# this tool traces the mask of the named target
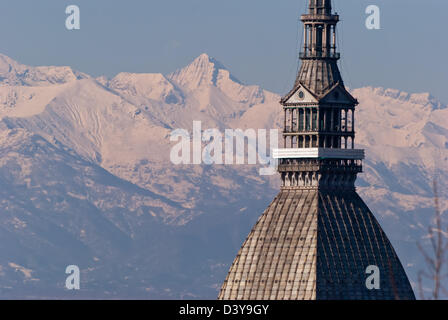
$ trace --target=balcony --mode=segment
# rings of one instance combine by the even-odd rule
[[[364,150],[360,149],[356,149],[324,148],[285,148],[283,149],[275,149],[273,152],[273,158],[278,159],[344,159],[361,160],[365,158],[365,154]]]
[[[336,59],[336,60],[340,59],[340,53],[338,52],[328,52],[317,51],[313,52],[300,52],[299,56],[301,60],[308,59],[318,59],[322,58],[327,59]]]
[[[321,22],[338,22],[339,20],[339,15],[325,15],[309,14],[305,14],[301,16],[301,21],[306,22],[312,22],[316,21]]]
[[[340,130],[336,126],[333,130],[322,128],[320,129],[316,126],[308,126],[308,125],[305,127],[301,126],[297,127],[295,124],[292,131],[291,126],[287,125],[283,130],[283,134],[288,135],[306,135],[310,134],[331,135],[344,137],[345,136],[354,136],[356,132],[352,130],[346,131],[344,129]]]

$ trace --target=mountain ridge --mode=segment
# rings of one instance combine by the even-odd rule
[[[61,84],[77,80],[84,79],[88,77],[86,74],[72,70],[72,68],[65,66],[60,67],[52,66],[32,67],[21,64],[7,56],[0,53],[0,85],[43,86],[57,84]]]
[[[191,132],[193,120],[202,120],[202,129],[281,129],[283,124],[279,95],[256,86],[242,85],[223,65],[204,53],[187,66],[169,75],[153,74],[120,73],[111,79],[86,76],[79,79],[59,67],[53,70],[16,66],[11,58],[0,67],[0,115],[0,172],[3,176],[4,201],[0,237],[4,243],[15,243],[22,256],[4,247],[0,256],[0,289],[5,282],[10,294],[20,297],[31,296],[26,290],[47,290],[54,296],[65,296],[57,269],[51,263],[60,267],[69,260],[71,249],[78,253],[84,276],[85,296],[118,297],[123,290],[132,297],[172,298],[185,297],[213,298],[245,236],[278,191],[280,182],[277,176],[259,177],[257,166],[176,166],[170,163],[170,131],[180,128]],[[358,177],[358,190],[384,227],[415,285],[417,274],[424,263],[416,254],[415,241],[424,241],[433,203],[432,186],[433,173],[439,163],[440,190],[448,190],[447,182],[448,138],[448,108],[428,94],[411,94],[392,89],[366,87],[350,90],[361,101],[356,114],[357,147],[366,148],[365,172]],[[55,236],[49,239],[33,238],[32,228],[54,230]],[[115,231],[129,247],[114,250],[111,238]],[[67,260],[49,259],[65,249]],[[443,193],[440,200],[442,210],[448,210],[448,201]],[[98,256],[102,248],[111,255],[109,260]],[[39,76],[26,77],[21,70],[26,70]],[[45,168],[56,168],[53,175],[45,172]],[[125,236],[115,229],[130,231]],[[36,249],[33,240],[44,245]],[[66,248],[62,239],[70,239]],[[54,274],[44,271],[47,266]],[[149,192],[140,195],[136,190]]]

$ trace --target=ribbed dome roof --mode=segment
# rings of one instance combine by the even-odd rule
[[[327,192],[316,190],[297,190],[282,190],[258,221],[239,252],[231,268],[218,299],[229,300],[367,300],[373,299],[386,300],[413,300],[415,297],[405,272],[390,242],[371,212],[356,192]],[[366,286],[366,268],[373,265],[380,269],[381,290],[368,290]]]

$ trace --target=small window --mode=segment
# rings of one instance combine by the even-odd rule
[[[299,91],[298,95],[299,99],[303,100],[305,96],[304,92],[303,91]]]

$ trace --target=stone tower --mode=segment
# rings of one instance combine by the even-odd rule
[[[390,242],[370,210],[356,192],[355,181],[358,173],[362,172],[363,150],[354,149],[355,123],[354,112],[358,102],[345,88],[337,64],[340,57],[336,47],[336,27],[340,17],[332,13],[331,0],[309,0],[309,12],[301,17],[304,27],[304,47],[300,54],[301,68],[293,88],[281,101],[284,112],[283,148],[274,151],[274,157],[279,160],[278,170],[281,176],[282,186],[280,192],[257,222],[236,257],[219,294],[219,300],[276,300],[407,299],[415,299],[414,293],[404,270]],[[374,268],[379,272],[379,288],[368,289],[366,281]]]

